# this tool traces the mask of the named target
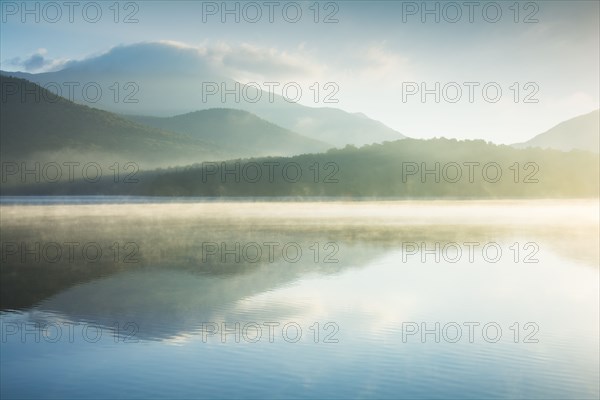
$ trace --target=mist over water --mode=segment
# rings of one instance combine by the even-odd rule
[[[301,397],[454,398],[461,397],[598,398],[598,325],[599,321],[598,200],[542,201],[304,202],[144,202],[134,199],[116,204],[43,204],[24,205],[6,203],[1,206],[2,240],[1,297],[2,347],[2,397],[139,397],[152,396],[195,397]]]

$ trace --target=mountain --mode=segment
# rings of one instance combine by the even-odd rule
[[[22,79],[4,76],[0,76],[2,102],[0,124],[1,154],[3,161],[56,162],[60,164],[67,161],[82,162],[93,162],[109,166],[116,162],[132,162],[141,167],[157,167],[225,157],[227,153],[214,144],[189,136],[146,126],[108,112],[75,103],[58,96],[35,84]]]
[[[252,156],[265,156],[270,155],[277,156],[319,152],[324,151],[334,146],[316,140],[307,138],[264,120],[246,111],[231,109],[212,109],[193,112],[173,117],[157,117],[127,116],[132,120],[153,127],[183,134],[213,143],[231,154],[236,154],[247,157]]]
[[[600,153],[600,144],[599,140],[600,132],[600,109],[595,111],[570,119],[559,124],[547,131],[538,135],[526,142],[512,145],[518,148],[536,147],[545,148],[550,148],[565,151],[569,151],[575,149],[585,150]]]
[[[360,114],[355,114],[329,107],[308,107],[284,98],[282,87],[289,82],[283,82],[270,94],[263,82],[253,85],[244,86],[230,77],[214,61],[221,56],[194,48],[159,42],[115,47],[106,53],[80,61],[71,61],[60,71],[36,74],[16,73],[11,74],[70,94],[75,102],[88,104],[95,89],[89,86],[100,87],[103,95],[92,98],[94,106],[120,114],[155,116],[170,116],[214,108],[228,108],[245,110],[293,132],[340,147],[350,144],[358,145],[402,139],[403,135],[379,122]],[[302,98],[313,96],[313,92],[307,88],[303,88]],[[330,90],[325,90],[325,82],[320,82],[322,95],[332,94]],[[210,86],[218,88],[216,94],[210,94]],[[234,94],[225,94],[227,90],[233,90]],[[86,89],[91,93],[86,100]],[[75,86],[71,91],[69,85]]]
[[[278,155],[291,155],[309,152],[324,151],[332,146],[322,142],[307,138],[265,121],[247,112],[237,110],[213,109],[170,118],[126,117],[105,111],[78,104],[58,96],[34,83],[14,77],[0,76],[2,103],[0,130],[1,147],[0,154],[4,160],[15,162],[29,161],[34,162],[95,162],[107,168],[115,163],[135,163],[141,168],[147,169],[177,165],[186,165],[203,161],[255,156]]]

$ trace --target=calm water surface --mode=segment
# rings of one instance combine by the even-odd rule
[[[2,398],[153,398],[158,397],[213,398],[599,398],[599,334],[598,201],[310,202],[162,202],[154,200],[106,202],[86,199],[65,204],[47,199],[26,202],[13,199],[0,205],[2,234],[0,394]]]

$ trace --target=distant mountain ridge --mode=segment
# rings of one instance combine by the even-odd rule
[[[105,95],[92,105],[119,114],[154,117],[175,117],[200,110],[227,108],[247,111],[290,132],[337,147],[342,147],[349,144],[358,146],[406,138],[402,134],[378,121],[369,118],[360,112],[350,113],[331,107],[308,107],[301,104],[288,101],[278,94],[271,95],[265,91],[248,86],[239,100],[233,95],[221,96],[222,92],[207,96],[202,87],[206,83],[221,85],[229,89],[242,85],[215,68],[208,59],[195,48],[178,46],[161,42],[146,42],[123,46],[118,46],[101,55],[78,61],[68,62],[61,71],[34,74],[19,72],[0,72],[32,81],[42,85],[51,83],[61,85],[66,90],[65,82],[77,82],[81,86],[90,82],[96,83],[105,90]],[[512,144],[518,148],[532,146],[566,151],[577,149],[598,152],[598,110],[563,122],[526,142]],[[131,103],[123,102],[122,96],[132,93],[122,89],[129,82],[135,83],[138,89],[134,96],[137,102]],[[115,102],[109,89],[116,83],[121,86],[120,100]],[[81,90],[75,90],[73,101],[85,105]],[[246,101],[258,97],[259,101]]]
[[[350,144],[359,145],[401,139],[405,136],[377,121],[360,114],[349,113],[332,107],[309,107],[287,100],[278,92],[272,95],[265,91],[250,86],[246,87],[212,67],[209,61],[194,48],[182,48],[165,43],[140,43],[132,45],[116,47],[104,54],[80,61],[71,61],[60,71],[35,74],[17,72],[11,74],[43,85],[52,82],[62,85],[66,82],[77,82],[82,86],[90,81],[96,83],[108,93],[115,82],[122,87],[128,82],[134,82],[140,90],[134,95],[138,103],[116,102],[108,95],[102,97],[94,106],[120,114],[170,117],[195,111],[216,108],[229,108],[245,110],[286,129],[304,136],[340,147]],[[238,99],[230,95],[223,100],[220,92],[214,95],[205,95],[204,83],[222,85],[229,89],[239,86],[242,92]],[[73,101],[80,103],[85,103],[81,90],[75,90]],[[303,96],[313,96],[306,87]],[[279,91],[285,83],[280,81]]]
[[[264,120],[246,111],[231,109],[209,109],[171,117],[160,117],[126,116],[131,120],[153,127],[183,134],[216,144],[226,151],[233,153],[242,153],[246,156],[275,156],[322,152],[334,146],[329,144],[302,136]]]
[[[247,112],[236,110],[207,110],[170,119],[144,118],[126,117],[75,103],[52,93],[36,84],[23,79],[0,75],[2,95],[0,130],[1,147],[0,154],[4,160],[41,162],[92,161],[110,165],[116,162],[133,162],[144,168],[152,168],[191,164],[202,161],[268,155],[288,156],[305,152],[323,151],[332,146],[322,142],[306,138],[263,120]]]
[[[200,159],[227,156],[224,152],[215,145],[192,137],[142,125],[109,112],[74,103],[64,98],[60,97],[33,83],[19,78],[0,76],[2,95],[0,134],[2,144],[0,152],[4,160],[47,162],[82,161],[107,162],[128,161],[147,166],[168,165],[175,162],[183,162]]]
[[[600,110],[596,110],[586,114],[581,115],[560,123],[549,130],[534,137],[526,142],[514,144],[513,146],[519,148],[535,147],[546,148],[550,148],[564,151],[568,151],[576,149],[599,153],[600,139]]]

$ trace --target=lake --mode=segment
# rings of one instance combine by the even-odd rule
[[[599,200],[375,201],[164,201],[159,199],[47,198],[10,198],[0,204],[2,233],[0,394],[2,398],[444,398],[599,398]]]

